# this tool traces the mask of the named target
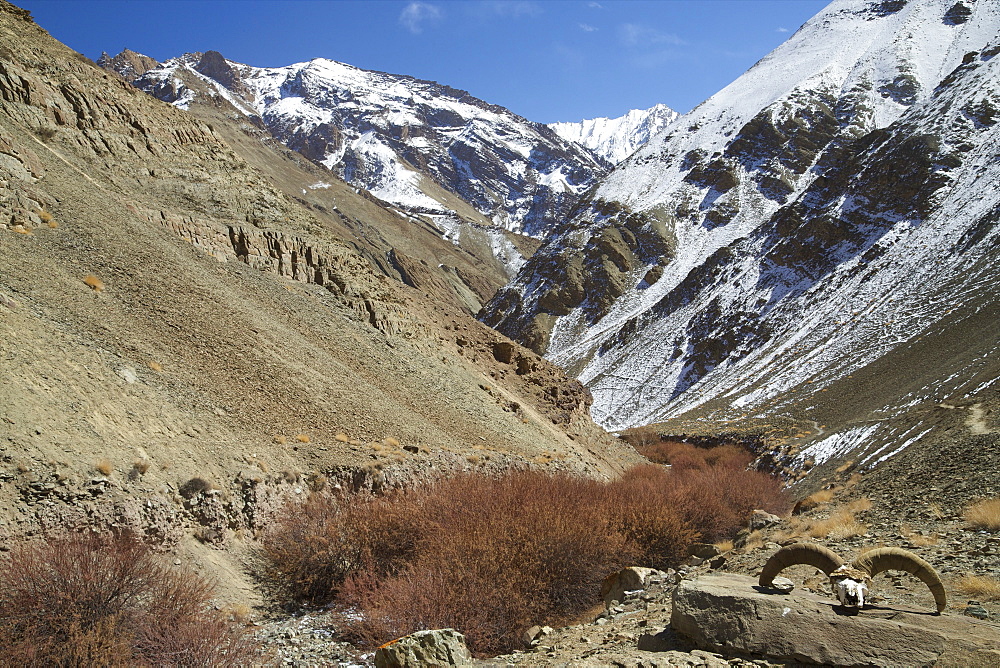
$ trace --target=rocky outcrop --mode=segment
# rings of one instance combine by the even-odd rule
[[[103,68],[114,71],[120,74],[128,81],[143,75],[148,71],[159,66],[159,62],[152,58],[125,48],[124,50],[112,58],[107,52],[103,52],[96,63]]]
[[[444,668],[450,666],[464,666],[473,664],[471,655],[465,644],[464,636],[453,629],[420,631],[377,648],[374,658],[376,668]]]
[[[765,594],[751,577],[726,574],[714,574],[680,582],[673,595],[672,630],[689,638],[703,648],[764,656],[772,660],[824,665],[855,666],[937,665],[944,666],[992,665],[1000,661],[1000,626],[950,615],[938,617],[901,609],[871,608],[853,614],[838,607],[835,601],[809,593]]]

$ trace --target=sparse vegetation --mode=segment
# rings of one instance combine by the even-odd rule
[[[159,373],[163,371],[163,367],[161,363],[157,361],[148,361],[148,367],[152,370]]]
[[[190,499],[199,494],[207,492],[213,489],[213,485],[201,477],[193,477],[179,487],[179,494],[186,499]]]
[[[971,527],[982,530],[991,531],[1000,531],[1000,497],[980,500],[972,504],[965,510],[964,517]]]
[[[4,651],[3,665],[104,666],[148,665],[203,665],[234,666],[251,664],[257,655],[246,629],[210,607],[212,590],[208,583],[187,570],[171,568],[160,562],[147,546],[130,537],[108,537],[91,534],[13,548],[4,565],[4,577],[0,579],[0,645]]]
[[[103,281],[96,276],[91,274],[84,277],[83,282],[88,286],[95,292],[102,292],[105,287]]]
[[[994,577],[986,575],[965,574],[955,581],[953,585],[954,589],[964,595],[980,601],[1000,601],[1000,580]]]
[[[592,597],[606,574],[627,565],[676,566],[686,555],[689,543],[708,538],[723,539],[743,525],[751,509],[762,507],[780,512],[788,507],[778,482],[760,474],[722,466],[671,472],[657,465],[638,467],[612,483],[524,471],[493,478],[469,473],[425,487],[384,495],[314,495],[303,505],[290,507],[263,542],[262,579],[282,598],[309,604],[335,603],[355,613],[344,619],[351,639],[371,647],[421,628],[454,627],[462,631],[476,653],[495,653],[516,648],[521,631],[535,623],[569,623],[593,603]]]
[[[102,474],[106,476],[111,474],[114,469],[114,467],[111,461],[107,459],[100,459],[95,465],[95,469]]]
[[[133,463],[133,469],[140,475],[145,474],[148,470],[150,466],[149,460],[145,458],[137,458]]]
[[[295,438],[297,442],[304,443],[310,443],[311,439],[309,435],[303,433],[299,433]]]

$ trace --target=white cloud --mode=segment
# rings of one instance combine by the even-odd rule
[[[436,22],[441,18],[443,14],[440,8],[434,5],[422,2],[410,2],[402,11],[399,17],[399,22],[408,30],[414,34],[418,34],[423,31],[425,24]]]
[[[588,8],[599,9],[604,9],[603,5],[598,2],[594,1],[592,1],[587,3]]]
[[[624,46],[637,49],[667,45],[679,46],[686,43],[676,35],[660,31],[654,28],[637,24],[627,23],[619,26],[618,33],[620,41]]]
[[[496,16],[516,18],[524,16],[535,16],[542,13],[542,10],[538,3],[525,0],[491,0],[483,2],[477,3],[482,9],[484,14]]]
[[[578,27],[585,32],[592,32],[599,31],[597,27],[584,23],[578,23]]]
[[[786,33],[790,32],[789,29],[782,27],[780,27],[776,29],[776,32],[782,33]]]

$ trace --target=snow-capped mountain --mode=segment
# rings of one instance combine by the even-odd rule
[[[612,119],[603,117],[576,122],[561,122],[549,124],[550,128],[563,138],[586,147],[611,164],[618,164],[650,140],[652,136],[667,126],[679,117],[679,113],[662,104],[658,104],[646,110],[632,110],[620,117]]]
[[[224,59],[218,52],[210,51],[177,57],[130,80],[139,88],[185,109],[197,93],[192,77],[252,119],[259,119],[285,145],[330,168],[345,180],[406,211],[434,216],[437,223],[446,227],[461,219],[460,205],[433,191],[442,188],[503,229],[541,237],[554,220],[565,217],[583,192],[606,172],[606,166],[585,148],[561,138],[545,125],[531,122],[506,109],[475,98],[464,91],[410,77],[369,71],[323,58],[279,68],[257,68]]]
[[[885,420],[913,406],[951,396],[966,400],[993,385],[998,332],[976,320],[997,309],[1000,244],[1000,3],[945,0],[836,0],[744,75],[657,136],[609,175],[574,219],[556,229],[514,280],[484,308],[483,320],[540,351],[578,376],[594,393],[593,417],[612,430],[681,416],[732,420],[780,414],[815,426],[816,437],[800,456],[820,461],[854,448],[873,465],[934,428],[895,433]],[[875,369],[882,369],[869,384],[846,391],[838,434],[818,415],[832,415],[828,397]],[[969,354],[933,348],[926,341],[958,336]]]

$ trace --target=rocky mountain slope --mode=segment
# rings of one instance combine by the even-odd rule
[[[738,80],[682,118],[609,174],[575,218],[555,230],[514,281],[485,308],[483,319],[576,374],[595,394],[594,417],[612,430],[670,419],[677,430],[754,423],[787,431],[797,463],[850,462],[870,469],[916,442],[938,443],[958,425],[965,438],[994,443],[998,342],[996,276],[1000,167],[997,131],[1000,7],[995,2],[837,0]]]
[[[618,164],[646,143],[657,133],[679,117],[679,113],[662,104],[658,104],[651,108],[644,110],[632,110],[620,117],[612,119],[603,117],[576,122],[562,122],[549,124],[549,127],[564,139],[580,144],[612,164]]]
[[[44,531],[87,526],[131,528],[222,579],[236,598],[254,599],[233,558],[284,501],[328,485],[385,487],[461,470],[535,466],[609,476],[638,457],[597,430],[587,415],[590,393],[551,364],[472,319],[454,289],[427,268],[435,258],[448,259],[456,276],[477,260],[331,176],[328,188],[309,189],[321,169],[285,149],[260,142],[255,129],[221,113],[209,123],[148,96],[52,39],[20,9],[0,1],[0,378],[0,539],[5,543]],[[391,277],[392,268],[410,278],[420,289]]]
[[[224,98],[253,122],[262,125],[287,146],[336,172],[343,180],[364,189],[402,211],[427,217],[447,235],[456,236],[463,222],[485,220],[507,230],[541,237],[553,220],[566,216],[581,194],[606,172],[606,165],[582,146],[564,140],[546,126],[525,120],[506,109],[475,98],[464,91],[410,77],[364,70],[323,58],[279,68],[258,68],[226,60],[217,51],[183,55],[153,68],[135,68],[127,51],[113,58],[103,56],[100,64],[115,69],[138,87],[181,108],[187,108],[199,97]]]

